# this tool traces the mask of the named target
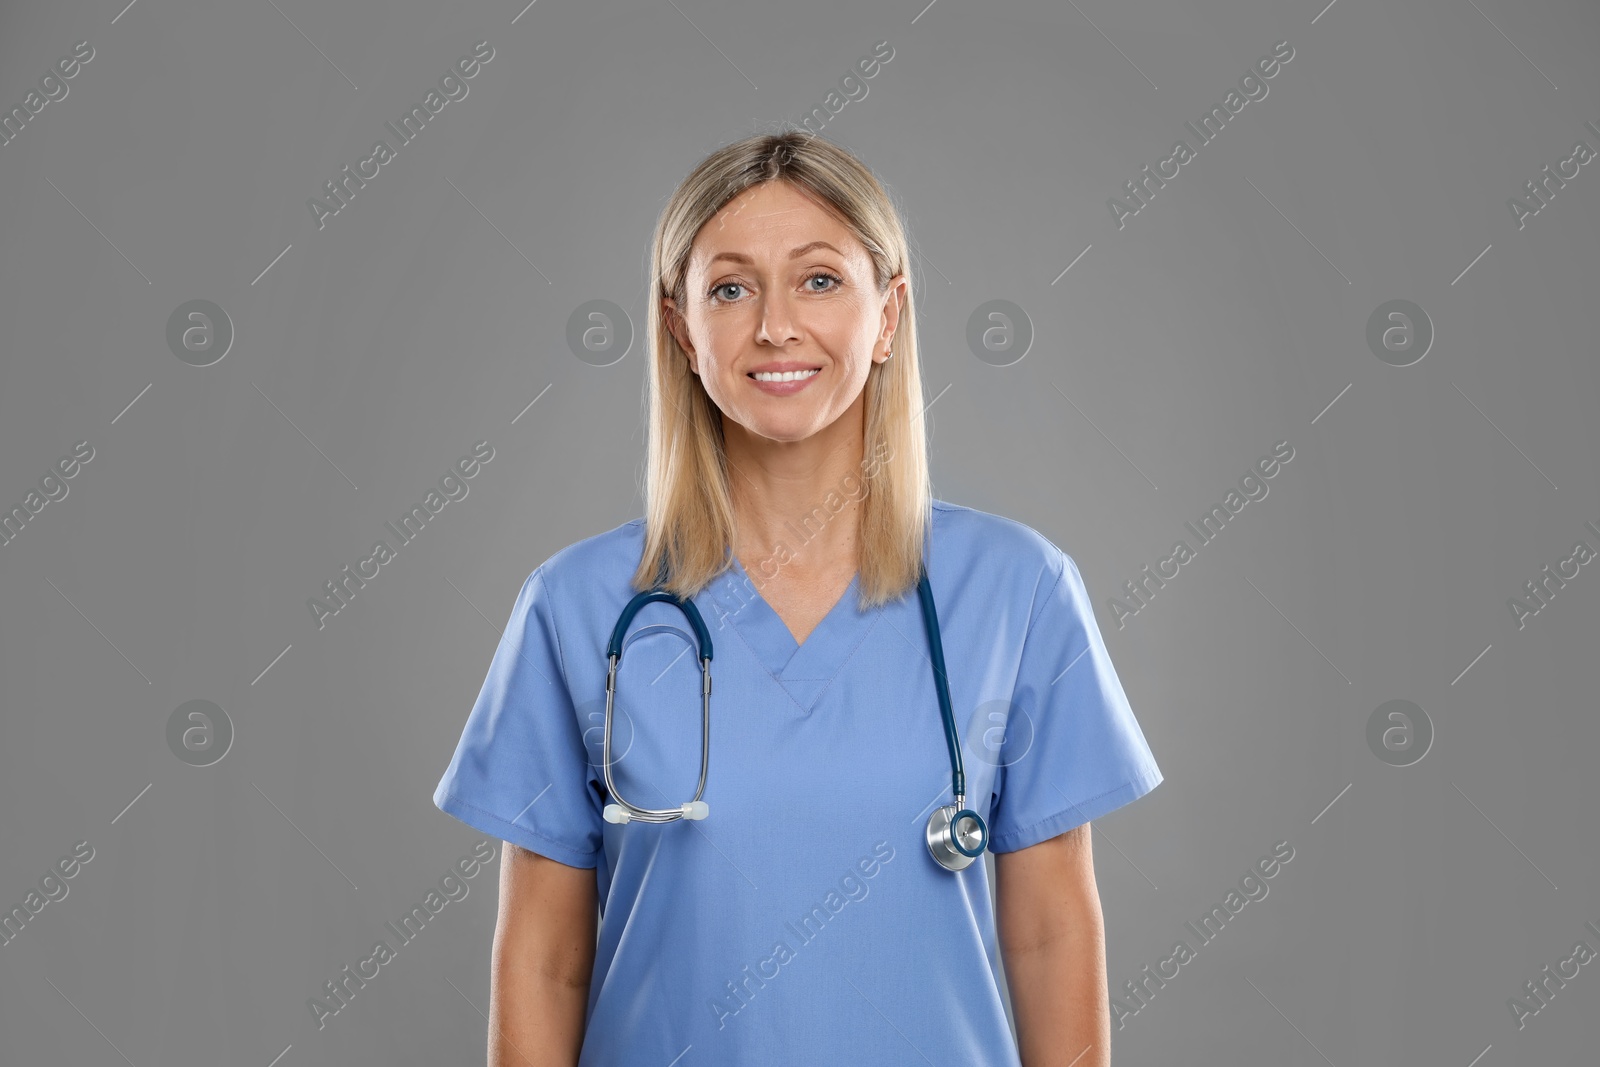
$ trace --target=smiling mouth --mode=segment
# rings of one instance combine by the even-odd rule
[[[769,382],[781,382],[803,380],[814,376],[819,373],[821,368],[813,368],[809,370],[781,372],[752,372],[746,375],[753,380]]]

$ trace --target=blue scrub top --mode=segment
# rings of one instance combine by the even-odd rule
[[[991,889],[984,861],[952,873],[933,861],[923,839],[929,812],[952,801],[948,753],[916,590],[880,610],[860,611],[858,578],[800,646],[737,562],[693,598],[713,640],[708,819],[666,823],[605,823],[601,749],[609,636],[633,592],[628,583],[643,553],[643,518],[559,550],[525,580],[455,753],[433,796],[438,808],[479,830],[574,867],[595,868],[602,914],[579,1067],[926,1062],[1019,1066],[1003,1003]],[[995,854],[1025,848],[1104,815],[1151,791],[1163,777],[1127,702],[1073,559],[1026,524],[935,500],[926,566],[941,628],[951,701],[962,743],[968,805],[985,817]],[[647,604],[630,626],[619,670],[613,730],[613,780],[630,803],[670,808],[692,799],[700,771],[701,679],[691,626],[674,605]]]

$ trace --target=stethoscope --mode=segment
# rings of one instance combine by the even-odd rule
[[[709,703],[712,687],[710,668],[712,649],[710,635],[695,604],[659,588],[636,594],[624,609],[613,630],[608,647],[608,669],[602,757],[606,789],[616,802],[606,804],[602,815],[607,822],[622,824],[633,820],[662,824],[680,819],[705,820],[710,807],[701,800],[706,782],[709,752]],[[674,604],[685,614],[695,632],[702,670],[702,738],[699,782],[693,799],[675,808],[657,809],[638,807],[621,796],[612,777],[611,742],[616,679],[626,631],[637,612],[652,601]],[[987,825],[978,813],[965,806],[965,782],[959,739],[949,696],[941,638],[931,589],[925,567],[919,569],[918,588],[952,772],[953,804],[941,806],[930,815],[924,837],[932,858],[947,870],[960,871],[983,853],[988,841]]]

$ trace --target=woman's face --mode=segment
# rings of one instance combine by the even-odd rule
[[[908,283],[898,274],[881,295],[874,286],[872,258],[846,227],[812,200],[784,182],[770,181],[745,190],[703,226],[693,242],[687,272],[686,306],[680,309],[671,298],[664,299],[669,327],[689,356],[690,365],[725,418],[761,438],[781,442],[801,441],[834,424],[860,398],[871,363],[884,361]],[[773,365],[778,370],[815,370],[806,380],[762,382],[753,375]]]

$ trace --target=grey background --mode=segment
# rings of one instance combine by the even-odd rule
[[[1597,925],[1595,654],[1600,578],[1589,565],[1520,630],[1506,602],[1599,525],[1595,257],[1600,175],[1591,163],[1520,230],[1506,202],[1600,123],[1600,18],[1592,4],[1477,0],[1041,4],[483,3],[141,2],[5,5],[0,20],[0,107],[9,109],[84,38],[96,55],[1,153],[0,505],[10,509],[81,439],[96,455],[0,554],[0,907],[15,906],[79,839],[96,855],[0,954],[0,1058],[9,1063],[256,1065],[482,1062],[498,860],[320,1032],[306,1004],[481,838],[430,803],[523,577],[554,550],[641,514],[644,269],[652,221],[682,174],[723,142],[796,123],[881,39],[895,55],[820,132],[860,154],[895,194],[911,231],[937,496],[1028,522],[1075,557],[1128,694],[1167,779],[1151,796],[1094,824],[1112,991],[1157,959],[1279,839],[1295,859],[1113,1039],[1116,1063],[1496,1065],[1593,1061],[1594,964],[1519,1031],[1506,1002]],[[305,604],[482,438],[496,457],[356,599],[319,631]],[[496,51],[470,86],[319,232],[306,204],[482,38]],[[1296,457],[1122,629],[1106,603],[1281,439]],[[1283,39],[1295,58],[1121,230],[1105,203]],[[568,314],[595,298],[627,309],[635,348],[604,369],[578,359],[564,340]],[[1419,304],[1437,332],[1425,359],[1394,368],[1366,347],[1367,317],[1393,298]],[[195,298],[220,304],[237,334],[225,359],[195,368],[166,346],[168,316]],[[1026,359],[996,368],[964,345],[968,316],[991,298],[1024,308],[1035,337]],[[1364,740],[1372,710],[1400,698],[1424,708],[1436,737],[1420,763],[1391,767]],[[172,710],[196,698],[221,706],[235,735],[220,763],[187,766],[165,742]]]

